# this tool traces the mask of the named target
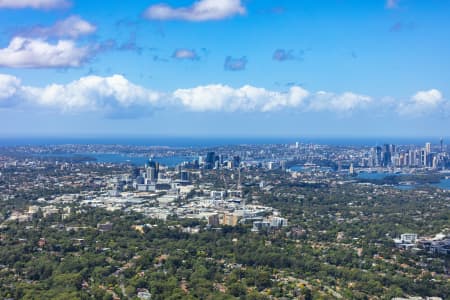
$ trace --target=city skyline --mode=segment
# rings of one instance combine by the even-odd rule
[[[165,136],[209,136],[216,137],[267,136],[386,137],[448,136],[450,106],[447,99],[450,62],[447,57],[450,47],[448,36],[450,4],[443,1],[385,0],[366,2],[349,0],[323,1],[243,1],[235,0],[213,1],[144,1],[130,5],[113,1],[106,5],[100,1],[30,0],[12,1],[0,1],[0,90],[0,136]]]

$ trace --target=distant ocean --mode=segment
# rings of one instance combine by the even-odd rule
[[[320,137],[316,138],[312,137],[301,137],[297,138],[293,137],[242,137],[234,138],[228,137],[224,138],[208,137],[141,137],[137,138],[119,137],[80,138],[74,137],[59,137],[3,138],[0,137],[0,146],[22,146],[29,145],[33,146],[46,145],[81,144],[91,144],[114,145],[112,144],[143,146],[193,147],[207,147],[231,145],[254,144],[294,144],[296,141],[304,144],[317,144],[341,146],[372,146],[381,145],[387,143],[401,145],[422,145],[427,142],[438,145],[440,137],[420,138],[387,137],[369,138],[340,138],[334,137],[330,138]],[[450,139],[444,139],[444,143]]]

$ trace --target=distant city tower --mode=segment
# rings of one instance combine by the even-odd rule
[[[214,168],[215,160],[215,152],[208,152],[206,158],[205,163],[206,161],[206,169],[212,169]]]
[[[238,168],[238,178],[237,189],[240,190],[241,190],[241,168]]]
[[[425,145],[425,149],[427,154],[430,154],[431,152],[431,143],[427,142]]]
[[[351,163],[349,169],[349,173],[351,176],[355,175],[355,172],[353,163]]]

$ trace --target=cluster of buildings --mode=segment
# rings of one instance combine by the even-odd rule
[[[257,232],[261,230],[276,229],[288,226],[288,220],[281,217],[277,211],[270,207],[253,204],[246,204],[244,199],[237,197],[240,192],[232,190],[228,191],[216,190],[206,191],[204,196],[198,196],[187,200],[185,196],[195,187],[191,186],[179,190],[177,194],[169,193],[165,194],[141,192],[132,193],[124,192],[112,197],[107,194],[95,195],[90,194],[78,195],[66,195],[50,200],[39,200],[43,202],[53,203],[45,206],[32,205],[25,211],[14,211],[6,221],[29,222],[39,213],[46,217],[53,214],[59,214],[62,220],[70,215],[74,205],[102,208],[113,211],[113,210],[132,211],[141,213],[151,218],[166,220],[170,217],[176,217],[180,219],[194,219],[205,220],[210,228],[215,228],[221,226],[236,226],[240,224],[253,224],[253,231]],[[99,231],[107,231],[111,229],[111,223],[98,224]],[[63,198],[67,200],[62,203]]]
[[[222,168],[231,169],[238,168],[241,163],[241,158],[239,155],[227,154],[217,154],[213,151],[209,151],[205,156],[199,156],[198,158],[191,161],[182,163],[179,167],[190,169],[203,169],[207,170],[218,169],[224,169]]]
[[[267,230],[275,228],[280,228],[288,226],[288,220],[285,218],[280,217],[276,215],[272,215],[260,221],[254,221],[252,231],[254,232],[258,232],[261,230]]]
[[[443,140],[441,138],[440,147],[432,147],[431,143],[426,143],[424,148],[410,147],[409,149],[404,147],[398,147],[392,144],[386,144],[382,146],[372,147],[367,156],[362,159],[361,166],[368,167],[412,167],[416,168],[420,167],[427,168],[431,168],[435,169],[440,167],[444,167],[448,161],[448,155],[444,150]]]
[[[401,234],[400,238],[394,239],[395,246],[398,248],[405,249],[405,250],[416,249],[423,250],[431,254],[442,255],[450,255],[450,236],[443,234],[438,234],[434,237],[424,237],[419,239],[417,234],[413,233],[404,233],[406,234]]]
[[[6,222],[31,222],[34,218],[40,214],[45,218],[55,214],[60,214],[62,219],[63,219],[69,216],[71,212],[71,208],[69,207],[60,208],[54,205],[39,206],[37,205],[32,205],[28,207],[28,209],[23,211],[19,210],[15,210],[11,212],[11,214],[7,217]]]
[[[92,199],[80,201],[80,204],[93,207],[100,207],[110,210],[118,210],[139,212],[151,218],[166,220],[170,217],[176,217],[180,219],[196,219],[205,220],[209,227],[215,228],[221,225],[232,226],[236,226],[243,223],[249,223],[253,222],[254,230],[259,229],[275,229],[287,226],[288,222],[286,218],[281,218],[278,213],[273,208],[254,204],[247,205],[244,199],[239,197],[240,192],[232,190],[213,190],[209,191],[202,188],[205,195],[187,199],[186,195],[195,188],[192,186],[183,186],[177,193],[169,192],[163,194],[153,193],[122,193],[119,197],[101,196]]]
[[[202,156],[200,156],[199,161],[200,166],[204,166],[205,169],[217,169],[225,167],[230,169],[239,167],[241,162],[241,158],[237,155],[230,157],[225,156],[222,154],[218,155],[217,156],[215,152],[209,151],[211,152],[208,152],[204,161],[203,160]]]
[[[166,220],[170,217],[176,217],[182,219],[202,219],[206,221],[209,227],[215,228],[221,225],[234,226],[244,223],[253,224],[253,231],[281,228],[287,226],[287,219],[281,217],[278,212],[271,208],[255,204],[247,205],[243,197],[240,182],[240,168],[237,183],[231,184],[234,189],[221,188],[217,189],[214,184],[197,180],[204,172],[208,173],[211,168],[233,167],[241,163],[239,156],[234,156],[230,161],[222,159],[221,155],[216,155],[212,152],[208,152],[204,161],[200,160],[199,166],[205,170],[186,170],[186,163],[172,170],[151,159],[142,168],[132,168],[129,174],[119,174],[108,176],[97,177],[99,190],[95,191],[82,191],[72,194],[63,194],[59,196],[42,197],[37,200],[41,206],[31,205],[28,212],[16,212],[8,218],[12,220],[29,221],[38,212],[42,212],[45,216],[56,213],[66,214],[66,208],[81,206],[101,208],[111,211],[131,211],[141,213],[151,218]],[[193,177],[196,184],[193,184]]]
[[[166,178],[163,172],[160,172],[160,167],[159,163],[150,159],[148,163],[145,166],[144,170],[138,169],[140,168],[135,168],[132,173],[133,186],[136,190],[145,192],[154,191],[158,189],[164,189],[171,188],[171,180]]]

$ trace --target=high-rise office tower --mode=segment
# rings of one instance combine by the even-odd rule
[[[281,160],[280,163],[281,168],[284,172],[286,170],[286,166],[287,162],[286,160]]]
[[[391,152],[391,156],[396,153],[396,149],[397,151],[396,146],[397,145],[391,144],[389,146],[389,151]]]
[[[415,166],[417,165],[416,160],[416,151],[414,150],[409,150],[409,155],[408,155],[409,160],[408,164],[410,167]]]
[[[392,149],[391,145],[387,144],[386,143],[383,147],[383,151],[382,166],[386,167],[391,165],[392,154],[391,149]]]
[[[159,168],[159,163],[150,159],[147,165],[146,172],[146,176],[148,180],[152,182],[156,182],[158,178]]]
[[[146,170],[146,176],[148,180],[152,182],[156,182],[158,177],[158,173],[155,167],[148,167]]]
[[[426,149],[422,149],[420,153],[421,153],[420,156],[420,162],[421,166],[427,166],[427,151]]]
[[[369,155],[369,166],[371,167],[375,167],[377,165],[377,161],[376,148],[374,147],[372,148],[371,149]]]
[[[376,146],[376,166],[378,166],[382,165],[382,149],[379,145],[377,148]]]
[[[443,142],[444,142],[442,137],[441,136],[440,143],[440,151],[441,153],[444,152],[443,149]]]
[[[427,154],[430,154],[431,152],[431,143],[427,142],[425,145],[425,150]]]
[[[189,181],[189,173],[188,171],[184,171],[184,170],[180,172],[180,180],[183,181]]]
[[[132,178],[135,179],[140,176],[140,169],[136,167],[137,168],[133,168],[132,173]]]
[[[236,155],[238,156],[233,156],[233,167],[237,167],[236,168],[240,166],[240,162],[241,162],[240,156]]]
[[[351,163],[349,169],[349,175],[353,176],[354,174],[355,176],[355,172],[353,163]]]
[[[212,169],[214,167],[215,159],[215,152],[208,152],[206,158],[205,162],[207,170],[208,169]]]

